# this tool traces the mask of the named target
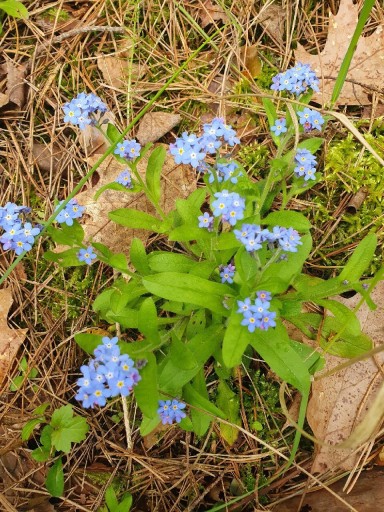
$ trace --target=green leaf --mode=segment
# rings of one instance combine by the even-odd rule
[[[168,237],[170,241],[183,241],[204,240],[212,238],[212,233],[208,232],[207,229],[197,227],[197,219],[196,222],[196,227],[192,226],[189,224],[182,225],[177,227],[170,231]]]
[[[228,313],[222,303],[225,295],[233,296],[234,292],[230,287],[223,284],[217,283],[192,275],[174,272],[166,272],[148,276],[143,279],[143,286],[150,292],[157,296],[165,299],[194,304],[201,307],[205,307],[226,317]]]
[[[359,356],[367,352],[372,349],[372,340],[367,335],[363,334],[356,336],[349,334],[345,328],[345,324],[341,323],[336,317],[328,317],[325,318],[322,328],[322,336],[320,339],[320,345],[325,352],[339,357],[350,358]],[[333,339],[337,336],[334,342]]]
[[[172,271],[177,272],[185,273],[189,272],[192,267],[196,265],[196,261],[182,254],[167,252],[159,251],[155,251],[148,255],[148,261],[150,269],[155,272],[166,272],[172,269]]]
[[[131,509],[133,502],[133,497],[129,493],[125,493],[122,500],[114,512],[129,512]]]
[[[143,437],[147,436],[150,432],[151,432],[159,425],[160,421],[160,417],[158,416],[153,418],[149,418],[144,415],[142,421],[140,425],[140,435]]]
[[[45,448],[47,447],[42,446],[33,450],[31,453],[32,458],[36,461],[39,462],[45,462],[50,459],[51,455],[50,453],[50,449]]]
[[[140,371],[141,379],[134,388],[134,395],[138,405],[143,414],[149,419],[159,419],[157,412],[159,398],[157,373],[158,369],[155,356],[150,353],[145,354],[145,359],[147,359],[147,363]]]
[[[129,271],[127,259],[126,255],[122,253],[115,253],[117,254],[112,254],[108,262],[111,267],[123,273],[130,273]]]
[[[317,137],[312,137],[307,139],[306,139],[298,144],[298,149],[306,149],[312,153],[313,154],[319,149],[324,142],[325,139]]]
[[[64,489],[64,477],[62,461],[60,457],[49,470],[46,479],[45,484],[48,491],[53,497],[59,497],[63,495]]]
[[[212,403],[206,398],[201,395],[191,384],[186,384],[184,387],[183,396],[188,397],[188,402],[189,404],[198,408],[212,415],[223,419],[227,419],[227,417],[223,410],[216,406]]]
[[[206,313],[205,309],[200,309],[193,312],[192,313],[186,329],[186,337],[189,339],[201,332],[204,331],[206,324]]]
[[[236,312],[237,304],[228,321],[227,328],[225,332],[222,351],[223,351],[223,360],[225,365],[229,368],[239,365],[241,362],[242,358],[247,346],[251,343],[254,336],[247,328],[241,325],[242,315]]]
[[[292,347],[286,330],[282,323],[278,320],[275,328],[271,328],[265,331],[256,330],[252,339],[251,343],[254,348],[261,356],[275,373],[283,380],[294,386],[304,394],[308,392],[310,385],[310,375],[305,364],[297,352]]]
[[[143,242],[138,238],[133,238],[130,249],[130,260],[139,274],[144,275],[150,274],[151,270],[149,266],[149,262]]]
[[[122,140],[122,135],[113,123],[108,123],[106,133],[112,144]]]
[[[77,255],[79,251],[78,247],[77,248],[69,249],[60,253],[55,253],[52,251],[46,251],[43,256],[45,260],[58,263],[61,267],[82,266],[86,264],[84,262],[80,262]]]
[[[191,408],[190,413],[194,433],[199,436],[204,436],[206,433],[212,421],[212,417],[196,408]],[[191,384],[194,390],[204,399],[209,400],[209,396],[207,391],[206,386],[203,369],[201,369],[196,376]],[[183,393],[183,397],[187,402],[191,403],[195,398],[189,393],[187,389],[184,389]]]
[[[244,285],[249,285],[250,288],[253,288],[254,281],[256,277],[259,273],[259,265],[253,256],[249,253],[248,253],[243,246],[237,253],[235,257],[235,264],[236,270],[239,274],[241,280]]]
[[[102,343],[102,337],[101,335],[85,333],[79,333],[74,336],[75,341],[85,352],[89,354],[93,354],[94,350]]]
[[[312,240],[309,234],[301,237],[302,245],[298,246],[298,251],[294,253],[286,253],[288,259],[285,261],[277,262],[271,265],[263,272],[262,277],[263,281],[270,278],[279,279],[287,284],[291,283],[296,275],[300,273],[303,266],[307,258],[311,251],[312,245]]]
[[[122,208],[109,212],[108,216],[109,219],[123,226],[135,229],[143,229],[148,230],[159,233],[162,232],[161,225],[162,224],[161,220],[147,213],[131,208]]]
[[[27,8],[20,2],[16,0],[5,0],[0,2],[0,9],[1,9],[9,15],[14,16],[12,17],[19,18],[28,19],[29,15]]]
[[[174,339],[171,348],[170,353],[165,359],[161,368],[159,376],[159,389],[164,392],[168,392],[174,396],[180,394],[182,387],[193,379],[198,372],[217,349],[222,339],[222,333],[223,329],[222,325],[212,325],[202,332],[198,334],[186,343]]]
[[[123,328],[138,328],[138,316],[139,312],[135,309],[128,307],[122,307],[113,311],[109,311],[105,316],[106,320],[111,323],[118,322]]]
[[[71,443],[79,442],[85,439],[87,433],[89,428],[85,418],[78,416],[73,417],[73,409],[71,405],[67,405],[55,410],[51,419],[50,425],[53,429],[51,436],[52,445],[56,448],[57,451],[62,451],[65,453],[69,453],[71,449]]]
[[[149,157],[146,172],[146,183],[150,193],[155,203],[158,204],[159,202],[161,193],[160,180],[162,170],[166,156],[166,152],[165,147],[162,145],[154,149]]]
[[[72,247],[81,245],[83,241],[84,237],[84,232],[83,228],[75,218],[72,226],[67,226],[66,224],[62,224],[60,228],[51,226],[47,227],[47,232],[50,236],[54,242],[60,245],[66,245]]]
[[[359,243],[348,262],[339,276],[340,281],[356,281],[361,278],[364,272],[368,267],[375,253],[377,242],[377,236],[371,232]]]
[[[44,417],[40,417],[28,421],[24,426],[21,432],[21,437],[22,441],[27,441],[31,436],[36,426],[37,426],[46,421]]]
[[[343,284],[340,279],[340,276],[335,278],[331,278],[325,281],[321,280],[317,280],[312,281],[309,279],[302,279],[294,280],[292,284],[298,290],[298,294],[291,294],[292,299],[300,298],[304,300],[310,300],[316,302],[320,299],[339,294],[348,290],[353,289],[347,285]]]
[[[118,501],[116,495],[116,494],[112,485],[110,485],[106,490],[104,498],[107,506],[109,510],[109,512],[114,512],[118,505]]]
[[[157,310],[154,302],[152,298],[148,296],[142,303],[138,315],[138,328],[140,331],[150,342],[157,343],[160,341],[160,338],[158,330],[158,325]]]
[[[235,425],[241,425],[241,420],[239,416],[240,403],[238,397],[223,380],[220,380],[218,387],[218,393],[217,404],[226,414],[229,422],[233,423]],[[240,431],[236,427],[223,423],[219,423],[221,435],[227,443],[231,446],[234,444],[238,437]]]
[[[185,224],[193,226],[194,225],[198,226],[198,222],[197,218],[201,213],[200,209],[205,200],[206,196],[206,188],[198,188],[189,195],[187,199],[176,199],[176,209],[182,220]]]
[[[302,214],[298,212],[294,211],[276,211],[268,214],[262,221],[262,225],[273,226],[279,226],[287,228],[291,227],[300,232],[307,232],[311,229],[311,225],[307,218]]]
[[[17,391],[21,386],[24,380],[24,375],[19,375],[12,379],[12,381],[9,388],[11,392]]]
[[[275,122],[277,119],[277,114],[276,109],[273,103],[270,99],[266,98],[262,98],[262,102],[267,116],[270,127],[274,126]],[[277,136],[271,131],[270,133],[273,140],[277,147],[281,146],[280,145],[280,140],[279,136]]]
[[[349,336],[359,336],[361,333],[361,328],[360,323],[357,317],[354,312],[350,310],[347,306],[337,301],[333,300],[318,300],[317,303],[325,308],[331,312],[341,325],[345,335]]]

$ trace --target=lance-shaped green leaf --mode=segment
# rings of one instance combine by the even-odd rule
[[[50,494],[54,497],[59,497],[63,495],[64,489],[64,477],[62,461],[61,456],[53,465],[48,471],[45,483],[47,489]]]
[[[161,224],[162,225],[161,220],[147,213],[131,208],[122,208],[109,212],[108,216],[109,219],[123,226],[135,229],[142,229],[149,230],[155,232],[162,232]]]
[[[150,419],[158,419],[158,415],[157,413],[159,397],[158,386],[158,369],[155,356],[150,353],[146,353],[145,356],[147,363],[140,371],[141,380],[138,383],[134,388],[134,394],[138,405],[144,415]]]
[[[242,357],[247,347],[252,341],[255,335],[249,331],[246,327],[241,325],[242,315],[236,312],[237,306],[236,304],[236,309],[234,309],[229,319],[223,342],[223,360],[225,365],[229,368],[239,365],[241,363]]]
[[[147,276],[143,280],[143,286],[150,292],[157,296],[168,300],[195,304],[196,306],[205,307],[224,316],[228,316],[228,311],[223,305],[223,300],[225,295],[233,296],[234,292],[230,287],[223,284],[210,281],[194,275],[174,272],[165,272],[163,273]]]
[[[371,232],[359,243],[340,275],[339,277],[341,281],[356,281],[361,278],[364,272],[368,267],[375,253],[377,242],[377,236]]]
[[[148,256],[145,249],[143,242],[138,238],[134,238],[132,241],[130,251],[130,260],[138,272],[142,275],[146,275],[151,273],[151,270],[149,266],[148,260]]]
[[[268,214],[262,221],[263,224],[269,226],[279,226],[287,228],[291,227],[300,232],[307,232],[311,229],[311,225],[307,218],[302,214],[298,212],[294,211],[276,211]]]
[[[156,306],[152,298],[148,296],[142,303],[139,310],[138,317],[138,328],[143,335],[151,342],[156,344],[160,342],[160,337],[158,329],[158,320]]]
[[[160,199],[161,191],[160,181],[161,173],[164,163],[166,156],[166,152],[165,147],[162,145],[154,149],[149,157],[146,172],[146,184],[151,195],[155,203],[158,204]]]
[[[240,405],[239,398],[229,387],[224,380],[220,380],[218,387],[218,391],[217,404],[221,409],[227,415],[228,421],[236,425],[241,425],[241,420],[239,414]],[[220,434],[231,447],[237,439],[240,431],[234,426],[222,423],[219,423],[220,429]]]

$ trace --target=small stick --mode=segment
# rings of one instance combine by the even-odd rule
[[[123,411],[124,422],[126,434],[127,446],[128,451],[132,451],[133,446],[132,441],[131,430],[130,426],[128,410],[126,397],[122,396],[121,399],[122,399]]]

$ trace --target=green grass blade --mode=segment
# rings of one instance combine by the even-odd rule
[[[333,108],[340,94],[346,78],[348,71],[360,37],[362,33],[363,29],[368,18],[375,3],[375,0],[365,0],[357,23],[356,28],[340,68],[331,97],[331,103],[330,108]]]

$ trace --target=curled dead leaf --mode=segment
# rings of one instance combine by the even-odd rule
[[[256,78],[260,76],[262,68],[262,63],[260,58],[258,54],[258,45],[253,45],[251,46],[245,46],[240,49],[240,57],[245,69],[243,70],[243,74],[250,79]]]
[[[128,81],[135,81],[141,78],[145,73],[147,69],[145,65],[132,61],[133,57],[134,43],[130,40],[124,39],[126,40],[121,41],[117,52],[112,55],[108,55],[102,54],[97,57],[97,64],[107,85],[119,89],[126,89]]]
[[[7,60],[5,65],[6,69],[6,78],[7,82],[6,93],[9,97],[9,101],[13,103],[21,109],[25,105],[26,99],[26,87],[25,78],[27,74],[27,68],[24,64],[19,64],[10,60]]]
[[[16,355],[26,336],[27,329],[10,329],[7,322],[8,313],[13,301],[11,290],[10,288],[0,289],[0,390],[3,385],[15,361]]]

